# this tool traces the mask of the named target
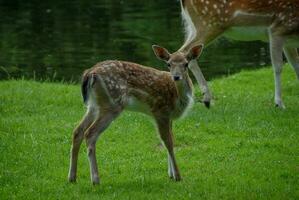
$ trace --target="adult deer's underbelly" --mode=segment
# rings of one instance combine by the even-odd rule
[[[268,42],[268,32],[267,27],[257,26],[259,27],[255,27],[251,26],[253,27],[233,27],[229,28],[226,32],[224,32],[223,36],[230,39],[241,41],[261,41]],[[299,46],[299,34],[297,35],[293,34],[295,35],[288,35],[285,42],[285,46],[293,47],[298,48]]]
[[[240,41],[256,41],[258,40],[266,42],[268,41],[268,34],[267,27],[261,26],[239,26],[237,27],[232,27],[228,29],[228,30],[224,32],[224,36],[227,38]]]

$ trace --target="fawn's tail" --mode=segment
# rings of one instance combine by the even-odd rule
[[[89,96],[89,92],[92,86],[93,85],[96,78],[96,75],[91,73],[88,72],[90,71],[85,71],[82,77],[81,91],[83,99],[84,104],[87,105],[88,100]]]

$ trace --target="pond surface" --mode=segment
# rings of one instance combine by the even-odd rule
[[[29,0],[24,1],[18,0],[0,0],[0,79],[5,79],[11,77],[21,77],[43,79],[48,77],[52,80],[67,80],[78,81],[83,70],[102,60],[111,59],[127,60],[162,69],[166,69],[163,63],[156,59],[151,49],[151,44],[158,44],[167,48],[171,51],[175,51],[183,44],[184,36],[180,13],[179,1],[169,0],[142,1],[138,0],[74,0],[70,1],[62,0],[41,1]],[[270,63],[267,44],[259,42],[236,42],[223,39],[219,39],[204,50],[203,54],[199,61],[204,74],[209,79],[222,75],[227,75],[239,71],[244,68],[251,69],[261,67]]]

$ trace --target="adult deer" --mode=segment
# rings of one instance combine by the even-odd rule
[[[90,168],[91,180],[93,184],[99,183],[99,178],[95,152],[97,138],[121,112],[125,109],[141,112],[152,116],[156,122],[160,136],[168,152],[168,171],[170,178],[178,181],[181,179],[178,167],[176,163],[173,146],[172,121],[183,115],[191,104],[193,93],[193,86],[188,74],[188,62],[198,58],[202,50],[202,44],[191,48],[187,54],[180,52],[171,54],[164,48],[157,46],[153,46],[153,50],[158,58],[166,62],[170,69],[170,73],[146,67],[133,63],[121,61],[106,61],[96,64],[93,68],[86,70],[83,76],[82,93],[84,101],[87,106],[87,112],[78,127],[74,130],[71,154],[69,176],[69,181],[75,181],[76,177],[78,154],[80,146],[84,138],[86,139]]]
[[[181,3],[182,15],[186,25],[187,36],[184,44],[178,51],[185,52],[193,46],[197,44],[208,44],[213,40],[222,34],[233,39],[247,41],[256,40],[269,41],[270,45],[270,51],[272,63],[274,69],[275,85],[275,104],[279,107],[284,107],[281,96],[281,75],[283,63],[283,51],[289,63],[293,66],[299,80],[299,59],[297,49],[299,46],[299,0],[180,0]],[[206,82],[198,66],[196,61],[191,61],[190,66],[198,80],[202,85],[204,94],[208,89]],[[211,99],[209,92],[205,95],[205,102]]]

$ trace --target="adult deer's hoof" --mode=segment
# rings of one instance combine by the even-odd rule
[[[275,100],[275,107],[283,109],[285,109],[285,107],[282,101],[280,100]]]
[[[204,101],[204,105],[208,108],[210,108],[210,101]]]
[[[287,108],[283,105],[285,104],[277,104],[276,102],[275,107],[282,109],[283,109]]]

